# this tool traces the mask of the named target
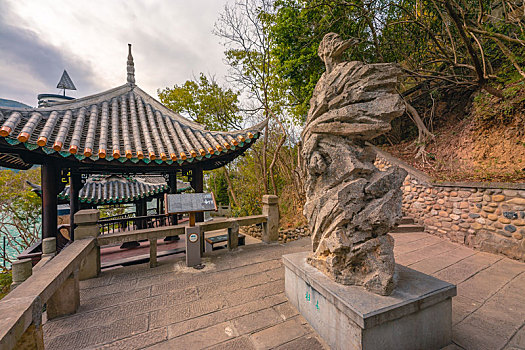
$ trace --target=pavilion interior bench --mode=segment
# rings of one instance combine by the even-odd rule
[[[205,238],[205,252],[209,252],[215,250],[225,248],[228,246],[220,243],[223,243],[228,242],[228,234],[224,234],[222,235],[214,236]],[[239,233],[238,238],[238,246],[245,245],[245,235]]]

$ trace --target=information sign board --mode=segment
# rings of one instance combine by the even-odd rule
[[[217,207],[213,193],[183,193],[181,194],[166,194],[165,197],[166,208],[167,214],[190,213],[200,212],[207,211],[216,211]]]

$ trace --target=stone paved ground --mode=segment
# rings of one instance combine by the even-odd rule
[[[76,349],[85,348],[118,349],[198,349],[202,348],[221,349],[322,349],[326,347],[313,330],[288,302],[284,294],[284,273],[280,258],[283,254],[306,250],[310,243],[308,238],[283,245],[255,245],[244,247],[236,252],[218,251],[205,260],[206,268],[200,271],[185,268],[180,259],[170,257],[160,261],[160,267],[151,269],[145,264],[104,271],[99,278],[81,282],[81,307],[77,314],[47,322],[44,326],[46,349]],[[395,253],[398,262],[458,285],[458,296],[453,299],[453,336],[455,344],[446,349],[525,349],[525,265],[502,257],[472,250],[424,233],[393,233],[396,240]]]

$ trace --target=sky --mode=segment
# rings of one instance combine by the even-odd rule
[[[197,76],[202,72],[214,76],[221,82],[227,71],[220,39],[212,33],[214,25],[228,0],[127,0],[117,0],[61,1],[55,0],[0,0],[0,97],[19,101],[35,107],[37,103],[36,96],[40,93],[60,93],[56,86],[65,68],[78,90],[66,92],[69,96],[80,97],[104,91],[126,83],[126,66],[128,43],[131,43],[135,66],[136,84],[157,99],[157,89],[182,83]]]

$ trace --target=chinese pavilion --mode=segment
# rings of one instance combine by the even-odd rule
[[[36,164],[41,164],[42,198],[42,238],[57,236],[57,207],[60,194],[68,181],[71,216],[80,208],[80,192],[86,179],[93,174],[119,174],[123,175],[144,174],[161,174],[167,177],[170,193],[177,193],[176,172],[188,175],[192,186],[196,192],[203,192],[203,171],[222,167],[244,153],[260,136],[266,121],[247,129],[224,132],[206,130],[202,125],[189,120],[172,111],[139,88],[135,83],[133,58],[130,44],[127,65],[127,83],[107,91],[86,97],[58,102],[45,103],[37,108],[18,108],[0,107],[0,166],[18,169],[27,169]],[[203,221],[201,214],[196,221]]]

